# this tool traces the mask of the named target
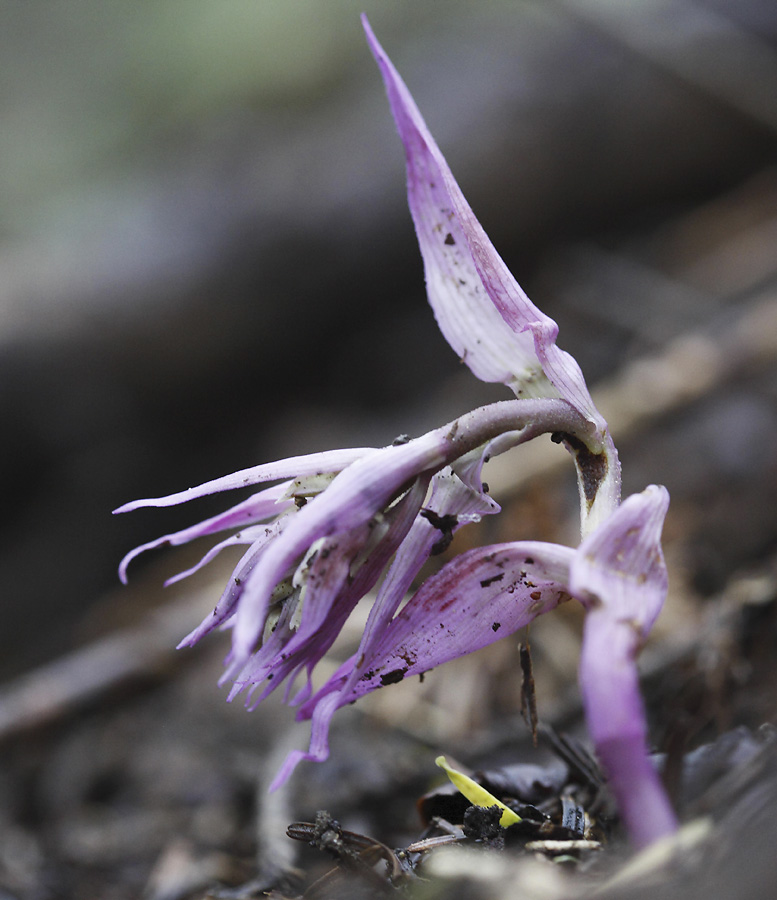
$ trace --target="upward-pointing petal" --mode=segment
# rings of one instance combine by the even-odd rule
[[[505,265],[470,208],[408,90],[363,15],[362,19],[367,39],[382,74],[392,111],[406,152],[409,204],[425,266],[428,296],[440,328],[449,343],[478,378],[491,382],[501,382],[511,386],[519,397],[563,397],[600,428],[604,423],[594,406],[576,361],[555,346],[558,325],[531,302]]]

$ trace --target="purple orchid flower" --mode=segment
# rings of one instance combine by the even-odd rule
[[[285,701],[298,706],[297,719],[312,719],[310,750],[291,753],[273,785],[284,782],[301,759],[322,760],[328,756],[328,727],[335,710],[369,692],[488,645],[572,597],[588,609],[579,674],[590,731],[634,841],[642,846],[674,830],[675,818],[646,754],[646,730],[634,659],[666,596],[666,574],[659,537],[668,502],[666,490],[654,486],[620,504],[620,463],[606,423],[594,405],[576,361],[556,346],[557,325],[530,302],[490,243],[463,196],[408,91],[363,18],[367,38],[382,73],[407,160],[409,202],[425,266],[428,296],[444,336],[477,377],[509,386],[518,398],[484,406],[414,440],[399,439],[389,447],[330,451],[254,467],[167,497],[130,502],[116,511],[177,504],[218,491],[270,484],[220,515],[137,548],[123,559],[119,573],[125,581],[128,562],[144,550],[229,531],[195,567],[170,580],[186,576],[211,560],[224,546],[247,546],[212,614],[180,643],[188,647],[219,626],[234,630],[223,681],[233,681],[230,698],[246,690],[251,709],[285,682]],[[546,433],[567,446],[575,461],[580,489],[582,542],[577,549],[539,542],[503,544],[463,553],[426,582],[402,605],[425,560],[446,547],[457,528],[500,510],[481,479],[482,466],[490,457]],[[360,599],[375,589],[375,598],[357,652],[314,694],[310,676]]]

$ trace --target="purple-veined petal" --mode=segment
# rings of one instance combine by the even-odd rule
[[[377,688],[423,672],[488,645],[516,631],[569,597],[565,587],[575,550],[542,542],[516,542],[472,550],[460,555],[427,580],[387,626],[359,667],[365,674],[345,693],[339,693],[341,706]],[[308,705],[306,712],[311,713],[318,698],[345,685],[344,679],[338,686],[331,680]]]
[[[571,356],[555,346],[558,325],[528,299],[489,240],[462,193],[407,88],[369,26],[366,16],[361,16],[367,39],[383,77],[389,101],[406,154],[409,204],[425,266],[429,299],[444,337],[479,379],[509,384],[518,396],[559,396],[569,401],[602,432],[606,426],[592,401],[578,364]]]
[[[636,657],[662,606],[667,592],[667,575],[660,541],[663,522],[668,506],[668,494],[663,487],[651,486],[642,493],[629,497],[611,517],[581,544],[571,568],[570,589],[588,607],[580,659],[580,683],[589,731],[632,840],[639,848],[677,830],[676,818],[647,752],[647,726],[639,686]]]
[[[127,584],[127,569],[130,562],[145,551],[167,545],[174,546],[182,545],[198,538],[232,528],[238,528],[250,525],[278,515],[293,506],[293,502],[284,498],[285,491],[292,482],[287,482],[273,486],[255,494],[226,511],[180,531],[166,535],[135,548],[122,559],[119,568],[120,580]]]
[[[123,513],[146,507],[165,507],[184,503],[214,493],[245,487],[264,482],[315,475],[330,472],[339,472],[366,454],[373,452],[373,448],[359,448],[334,450],[294,457],[241,470],[226,476],[215,479],[192,488],[163,497],[132,501],[117,508],[113,513]]]
[[[356,658],[346,661],[312,699],[299,708],[297,719],[311,719],[311,738],[309,750],[290,753],[270,788],[278,788],[301,760],[320,761],[328,756],[328,727],[336,710],[369,692],[472,652],[516,631],[569,597],[564,589],[575,550],[541,542],[519,542],[473,550],[459,556],[425,582],[391,622],[383,628],[368,657],[358,660],[359,680],[353,684]]]

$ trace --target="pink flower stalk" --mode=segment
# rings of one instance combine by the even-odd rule
[[[514,632],[562,602],[574,597],[588,610],[581,657],[580,679],[590,732],[633,840],[640,847],[676,829],[674,815],[647,756],[645,722],[634,659],[664,601],[668,584],[659,538],[669,499],[665,489],[654,486],[620,504],[620,465],[607,425],[593,403],[576,360],[556,346],[557,326],[526,297],[474,217],[407,89],[363,17],[367,39],[380,68],[407,159],[409,204],[425,266],[428,296],[443,335],[477,377],[509,386],[518,398],[481,407],[415,440],[399,439],[389,447],[328,451],[247,469],[171,496],[132,502],[116,511],[172,505],[219,491],[269,484],[222,514],[137,548],[121,561],[120,574],[125,581],[128,562],[144,550],[228,531],[197,566],[170,581],[189,575],[227,546],[241,544],[247,547],[215,609],[179,646],[190,646],[215,628],[232,628],[232,645],[222,681],[233,681],[230,698],[246,690],[251,709],[285,682],[285,701],[298,706],[297,719],[311,719],[310,750],[291,753],[273,785],[286,781],[298,761],[327,759],[329,723],[337,709],[374,690],[466,654]],[[457,527],[500,510],[480,478],[488,458],[545,433],[566,446],[574,457],[580,490],[582,543],[577,549],[539,542],[508,543],[465,552],[428,580],[401,606],[427,557],[446,547]],[[360,599],[375,589],[375,598],[357,652],[314,694],[311,675]]]

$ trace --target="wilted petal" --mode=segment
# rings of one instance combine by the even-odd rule
[[[528,436],[558,429],[584,430],[586,422],[567,402],[556,399],[540,400],[504,401],[480,408],[405,444],[390,446],[367,453],[343,470],[326,489],[292,516],[281,537],[269,546],[259,565],[251,573],[234,631],[233,654],[235,666],[246,662],[261,635],[266,611],[266,598],[290,566],[294,565],[317,540],[364,525],[421,473],[433,473],[504,432],[525,428]]]
[[[633,842],[640,847],[677,830],[676,818],[647,752],[647,728],[635,659],[666,597],[667,577],[660,541],[661,531],[668,504],[666,489],[652,486],[642,493],[628,498],[612,517],[582,544],[571,569],[571,589],[588,607],[580,663],[580,683],[589,731]]]
[[[417,474],[440,465],[444,456],[444,439],[435,432],[401,446],[393,446],[373,451],[355,462],[337,476],[325,492],[317,496],[293,516],[281,536],[269,546],[261,561],[249,578],[244,599],[240,606],[233,639],[233,658],[235,666],[244,665],[258,641],[264,626],[267,599],[275,585],[289,568],[320,538],[347,532],[364,525],[379,511]]]
[[[379,632],[368,653],[361,652],[341,666],[328,682],[298,712],[298,719],[311,719],[311,740],[309,750],[291,752],[271,787],[279,787],[301,760],[320,761],[328,756],[328,730],[331,719],[337,709],[376,689],[402,680],[474,651],[516,631],[569,597],[563,588],[574,553],[570,548],[539,542],[519,542],[470,551],[455,558],[438,573],[427,580],[393,620]]]
[[[594,406],[576,360],[555,346],[558,325],[531,302],[501,259],[470,208],[408,90],[363,16],[366,37],[382,73],[392,111],[406,152],[409,204],[424,261],[429,299],[444,337],[479,379],[509,384],[519,396],[559,396],[568,400],[602,431],[605,424]]]
[[[381,641],[388,626],[421,568],[442,536],[439,526],[444,523],[451,533],[463,524],[479,520],[481,515],[499,512],[499,506],[480,490],[476,490],[465,484],[448,469],[434,476],[430,495],[424,509],[435,513],[431,517],[423,513],[417,517],[398,550],[395,558],[381,585],[368,617],[357,653],[343,664],[314,698],[301,707],[296,718],[302,720],[311,719],[311,743],[308,751],[292,751],[273,783],[273,789],[283,783],[301,760],[320,761],[328,756],[328,731],[331,718],[340,706],[348,702],[351,688],[362,676],[373,655],[373,648]]]

